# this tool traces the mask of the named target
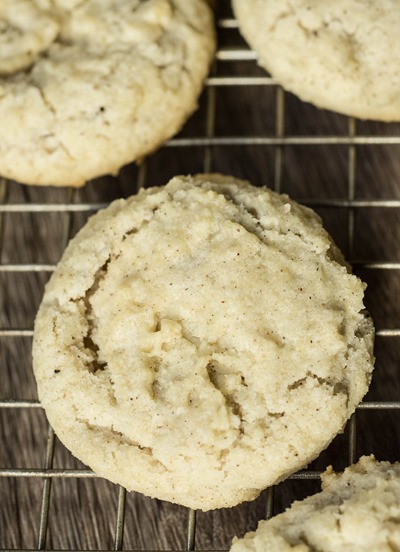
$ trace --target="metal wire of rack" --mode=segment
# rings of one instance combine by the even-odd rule
[[[347,259],[371,282],[371,310],[381,300],[379,296],[385,284],[374,285],[376,274],[393,274],[396,281],[400,268],[400,262],[395,249],[383,259],[361,259],[356,248],[360,233],[357,217],[360,212],[377,210],[385,214],[400,209],[400,195],[362,197],[357,192],[360,146],[400,148],[400,127],[391,127],[394,134],[388,135],[385,131],[372,134],[359,132],[359,123],[351,118],[339,118],[347,127],[345,132],[310,135],[287,133],[287,95],[273,80],[255,67],[255,54],[241,42],[235,21],[226,6],[217,22],[220,35],[231,33],[238,46],[221,46],[217,53],[214,71],[208,79],[203,101],[193,133],[183,134],[170,140],[161,150],[164,161],[176,155],[187,158],[186,151],[196,152],[192,161],[196,169],[206,172],[222,169],[234,159],[234,152],[228,161],[220,161],[234,148],[254,148],[268,151],[272,178],[268,181],[278,192],[291,191],[284,178],[288,167],[287,148],[321,147],[340,147],[345,153],[346,177],[345,192],[324,194],[323,186],[314,197],[299,200],[325,213],[341,212],[345,221],[345,237],[338,231],[345,246]],[[15,285],[19,277],[30,278],[40,275],[38,297],[57,260],[47,262],[45,253],[39,256],[41,260],[14,261],[12,252],[6,245],[12,231],[10,221],[14,215],[26,223],[26,243],[30,243],[30,221],[45,215],[55,216],[62,228],[60,252],[88,215],[105,205],[120,193],[129,194],[146,185],[162,183],[150,177],[153,156],[138,169],[132,168],[124,180],[134,183],[109,192],[110,180],[97,192],[95,183],[88,193],[76,190],[47,192],[23,191],[20,185],[2,180],[0,186],[0,269],[2,306],[5,313],[0,323],[0,344],[4,351],[9,340],[30,341],[33,333],[31,325],[22,326],[12,310],[19,308],[11,299],[10,286]],[[7,465],[7,450],[13,446],[14,434],[7,431],[7,412],[27,412],[29,417],[42,410],[36,398],[27,398],[17,390],[17,384],[8,393],[2,383],[0,390],[0,413],[5,416],[0,435],[5,465],[0,465],[0,507],[6,512],[0,519],[0,549],[7,550],[45,549],[49,544],[49,525],[54,507],[52,483],[62,480],[99,480],[93,472],[81,466],[57,467],[54,458],[59,444],[51,428],[47,426],[47,436],[39,436],[46,442],[41,466]],[[263,135],[217,133],[218,99],[229,89],[240,95],[242,90],[257,90],[261,99],[269,89],[269,109],[273,114],[273,132]],[[360,435],[379,425],[366,421],[365,414],[397,413],[400,407],[396,388],[392,397],[377,393],[360,404],[341,437],[340,452],[327,453],[322,462],[291,476],[290,482],[318,481],[321,467],[340,458],[341,468],[357,459]],[[187,519],[181,527],[184,537],[177,544],[161,544],[161,549],[207,549],[228,548],[228,541],[202,539],[195,527],[200,515],[203,528],[209,523],[222,527],[229,517],[220,519],[188,510],[179,514],[177,523]],[[122,550],[127,533],[127,494],[123,488],[113,489],[113,513],[109,531],[112,536],[105,544],[94,538],[95,548]],[[257,514],[249,514],[254,505],[246,505],[242,513],[245,519],[239,531],[252,529],[261,512],[269,518],[286,504],[278,493],[286,494],[286,503],[299,496],[292,491],[288,495],[279,487],[265,491],[257,505]],[[384,343],[382,364],[390,357],[392,376],[397,364],[397,340],[400,336],[400,325],[395,323],[398,308],[396,297],[392,296],[390,324],[377,325],[377,339]],[[21,483],[37,479],[41,486],[35,521],[22,523],[20,518],[26,505],[17,499]],[[1,380],[21,368],[20,361],[29,366],[29,355],[18,352],[1,358]],[[394,433],[393,441],[387,449],[394,460],[399,455],[400,437]],[[78,550],[78,547],[60,545],[63,541],[52,538],[50,549]],[[130,539],[128,548],[153,549],[155,541],[137,546]],[[239,64],[239,74],[229,73],[225,64]],[[174,511],[162,519],[168,524],[175,524]],[[398,231],[393,220],[387,234],[395,236]],[[252,75],[248,75],[242,64],[253,63]],[[227,534],[234,535],[239,529],[232,524]],[[364,451],[380,453],[367,443]],[[30,368],[25,366],[21,373],[22,379]],[[8,511],[12,496],[15,509]],[[217,160],[216,151],[222,147],[222,153]],[[400,149],[391,153],[397,159]],[[7,532],[18,535],[11,538]],[[8,486],[1,485],[7,479]]]

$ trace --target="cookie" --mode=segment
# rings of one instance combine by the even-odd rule
[[[295,503],[283,513],[267,521],[260,521],[257,531],[247,534],[242,540],[235,540],[231,548],[231,552],[244,552],[266,550],[273,552],[295,551],[300,552],[334,552],[347,550],[355,552],[369,551],[389,552],[400,549],[400,463],[392,464],[388,462],[378,462],[372,457],[363,456],[358,463],[337,474],[330,467],[322,476],[322,492]]]
[[[53,42],[56,38],[60,28],[57,17],[41,7],[39,3],[34,0],[3,0],[0,4],[0,76],[12,74],[29,67]]]
[[[340,430],[366,392],[371,376],[373,326],[363,307],[364,284],[351,273],[314,212],[274,192],[220,174],[173,178],[165,187],[153,187],[126,200],[118,200],[92,218],[69,245],[48,285],[35,323],[33,358],[40,400],[57,435],[74,454],[103,477],[144,494],[202,510],[230,506],[256,497],[264,488],[283,479],[316,457]]]
[[[371,0],[285,0],[277,2],[273,0],[233,0],[234,10],[244,37],[256,52],[260,63],[284,88],[316,106],[359,118],[392,121],[400,121],[400,68],[396,53],[400,48],[400,10],[397,0],[385,0],[378,2]]]
[[[2,0],[0,7],[0,175],[28,184],[79,186],[89,179],[105,174],[118,172],[121,166],[132,161],[139,161],[178,131],[195,108],[214,52],[215,44],[212,11],[205,0],[8,0]]]

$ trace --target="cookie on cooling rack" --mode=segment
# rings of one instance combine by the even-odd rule
[[[230,552],[246,552],[263,550],[284,552],[288,551],[309,552],[317,550],[321,552],[334,552],[345,550],[361,552],[399,550],[400,546],[400,463],[392,464],[388,462],[378,462],[372,457],[363,456],[358,463],[337,474],[330,467],[322,476],[322,492],[295,503],[283,513],[267,521],[261,521],[256,531],[249,533],[241,540],[235,539]]]
[[[47,287],[35,324],[33,360],[40,399],[58,436],[71,451],[97,473],[132,490],[202,510],[234,505],[255,498],[266,486],[278,482],[316,457],[340,430],[368,389],[372,367],[373,326],[363,307],[364,284],[351,273],[314,212],[274,192],[220,174],[173,178],[167,186],[150,188],[126,200],[118,200],[94,216],[69,245]]]
[[[322,2],[315,0],[233,0],[233,6],[242,34],[257,54],[259,62],[284,88],[317,106],[360,118],[388,121],[400,121],[400,66],[396,52],[400,51],[400,12],[397,0],[386,0],[379,2],[371,0],[326,0]]]
[[[0,0],[0,175],[25,183],[43,185],[81,185],[87,180],[104,174],[117,172],[122,165],[142,158],[178,131],[194,109],[214,52],[215,41],[211,8],[204,0]]]

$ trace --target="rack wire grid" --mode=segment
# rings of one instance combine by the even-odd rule
[[[0,350],[1,354],[0,427],[0,548],[7,550],[97,550],[127,549],[154,550],[228,550],[232,537],[255,528],[258,520],[284,510],[291,502],[319,490],[319,473],[331,463],[338,471],[365,453],[374,453],[378,459],[399,460],[399,415],[400,297],[399,293],[400,163],[400,125],[359,121],[315,108],[284,92],[256,63],[256,57],[241,38],[227,1],[220,1],[217,13],[219,44],[216,60],[198,109],[182,131],[142,165],[125,167],[118,177],[102,177],[80,189],[30,187],[3,180],[0,185],[0,302]],[[129,493],[101,479],[76,460],[55,437],[38,402],[31,367],[31,346],[33,321],[45,285],[66,244],[92,213],[116,197],[126,197],[142,186],[163,184],[174,174],[217,171],[249,179],[256,184],[266,184],[317,210],[354,269],[368,284],[365,300],[377,326],[375,375],[369,393],[340,435],[309,467],[275,487],[264,491],[258,499],[235,508],[203,513]]]

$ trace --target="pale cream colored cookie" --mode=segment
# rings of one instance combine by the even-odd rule
[[[51,2],[47,0],[1,0],[0,5],[0,75],[8,75],[30,66],[54,41],[60,29],[59,21],[56,15],[51,13]]]
[[[347,269],[316,214],[286,197],[219,174],[174,178],[166,187],[151,188],[126,200],[118,200],[92,218],[69,245],[47,287],[35,324],[34,365],[40,399],[58,436],[75,455],[101,475],[131,490],[203,510],[234,505],[255,498],[262,489],[283,479],[318,455],[341,429],[368,388],[372,367],[373,327],[363,308],[364,285]]]
[[[271,552],[348,552],[391,552],[400,550],[400,463],[392,464],[388,462],[376,462],[374,458],[363,456],[358,463],[337,474],[330,468],[322,476],[322,492],[304,500],[296,502],[285,512],[267,521],[261,521],[256,531],[248,534],[242,539],[234,541],[230,552],[266,551]]]
[[[56,185],[82,185],[86,180],[108,173],[115,173],[126,163],[141,159],[178,131],[195,108],[214,52],[215,43],[212,14],[206,0],[53,0],[1,0],[0,9],[0,39],[0,130],[0,175],[29,184]]]
[[[397,0],[279,0],[233,0],[233,6],[242,33],[257,54],[259,62],[281,85],[301,98],[320,107],[361,118],[388,121],[400,121],[400,67],[398,56],[400,49],[400,7]]]

